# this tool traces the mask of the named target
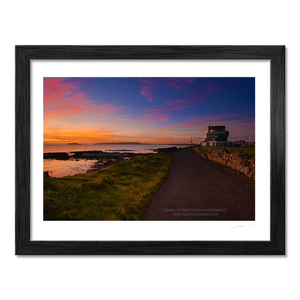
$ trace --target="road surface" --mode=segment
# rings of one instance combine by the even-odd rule
[[[215,162],[205,159],[194,153],[188,148],[174,151],[174,158],[171,170],[169,175],[159,191],[151,200],[147,210],[144,214],[142,220],[255,220],[255,192],[254,181],[241,174],[235,174],[227,167]]]

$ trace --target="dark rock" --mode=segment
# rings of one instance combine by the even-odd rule
[[[51,159],[64,160],[68,160],[70,158],[68,153],[64,152],[56,152],[54,153],[44,153],[44,159]]]

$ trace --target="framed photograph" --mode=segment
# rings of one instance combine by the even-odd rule
[[[285,255],[285,46],[16,46],[16,255]]]

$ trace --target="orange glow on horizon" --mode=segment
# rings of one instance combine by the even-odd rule
[[[137,143],[154,144],[186,144],[190,143],[190,138],[183,137],[185,138],[170,138],[150,139],[146,139],[122,138],[122,139],[115,135],[99,136],[74,136],[68,135],[64,136],[60,136],[44,135],[44,144],[64,144],[73,143],[84,144],[107,143],[125,143],[127,142],[132,143],[139,142]]]
[[[206,136],[208,125],[223,125],[230,132],[229,140],[238,140],[250,136],[255,137],[254,98],[254,78],[248,78],[123,78],[45,78],[43,99],[44,105],[44,144],[61,144],[76,143],[80,144],[115,143],[178,144],[188,144],[192,140],[198,142]]]

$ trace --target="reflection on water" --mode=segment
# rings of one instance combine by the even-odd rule
[[[153,153],[153,149],[161,148],[165,148],[177,146],[179,148],[184,147],[184,145],[180,145],[142,144],[111,144],[89,145],[50,145],[44,144],[44,153],[49,153],[62,152],[69,153],[71,156],[73,151],[102,151],[107,153],[110,152],[119,152],[123,153],[125,152],[142,153]],[[48,159],[44,159],[43,162],[44,162],[43,166],[44,172],[49,171],[50,177],[57,177],[72,176],[78,174],[85,173],[98,161],[94,159],[70,159],[64,160]]]
[[[44,159],[43,162],[43,168],[44,172],[49,171],[50,178],[51,177],[57,177],[72,176],[77,174],[86,173],[97,160],[76,159],[62,160],[48,159]]]

